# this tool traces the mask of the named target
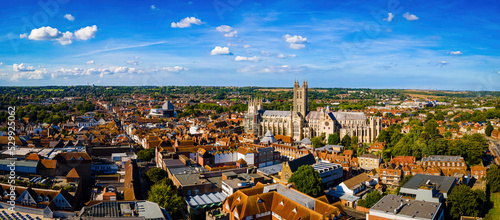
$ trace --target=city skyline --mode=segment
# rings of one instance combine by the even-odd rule
[[[48,0],[35,4],[25,1],[8,1],[0,11],[2,15],[0,34],[0,86],[88,85],[121,85],[156,86],[175,85],[288,87],[291,80],[307,78],[311,87],[387,88],[465,90],[500,90],[500,57],[495,49],[500,47],[497,38],[500,34],[498,3],[472,3],[465,1],[442,1],[428,2],[406,1],[378,1],[360,4],[356,1],[325,1],[310,3],[295,1],[266,2],[262,1],[201,1],[93,2]]]

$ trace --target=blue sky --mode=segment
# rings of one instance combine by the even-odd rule
[[[111,1],[45,0],[39,1],[6,0],[0,11],[0,86],[63,85],[188,85],[227,86],[281,86],[290,87],[295,79],[307,79],[310,87],[345,87],[468,90],[500,90],[500,3],[493,1],[434,1],[412,0],[357,1],[353,0],[329,1],[254,1],[243,0],[175,1],[156,0],[134,1]]]

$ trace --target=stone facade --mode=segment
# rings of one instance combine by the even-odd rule
[[[245,132],[261,137],[269,130],[275,135],[283,135],[291,137],[296,141],[302,140],[304,138],[311,138],[325,133],[327,138],[329,134],[339,133],[341,137],[348,135],[352,137],[357,136],[360,142],[369,143],[374,141],[382,129],[382,122],[381,117],[367,117],[363,112],[333,112],[327,107],[318,111],[308,111],[308,101],[307,97],[308,93],[308,86],[306,80],[301,87],[296,80],[293,89],[293,108],[289,111],[264,110],[262,100],[251,99],[248,104],[248,110],[243,123]]]

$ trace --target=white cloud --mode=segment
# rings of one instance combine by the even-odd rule
[[[155,6],[156,5],[151,5],[150,9],[151,8],[153,10],[158,10],[160,9]]]
[[[407,12],[403,14],[403,16],[406,20],[411,21],[418,20],[419,18],[413,14],[411,14],[408,12]]]
[[[138,65],[138,62],[134,60],[129,60],[125,62],[132,65]]]
[[[23,63],[19,64],[13,64],[13,70],[16,72],[33,71],[35,70],[35,67],[34,66],[30,66]]]
[[[4,63],[2,62],[0,62],[0,65],[4,65]]]
[[[35,67],[27,65],[23,63],[19,64],[13,64],[13,67],[14,73],[11,77],[11,81],[16,81],[20,79],[43,79],[45,74],[47,73],[46,69],[42,68],[37,70]]]
[[[41,27],[37,29],[33,29],[28,37],[28,39],[33,40],[56,40],[61,37],[62,37],[62,34],[58,29],[50,27],[51,26],[47,26],[45,27]]]
[[[192,24],[200,25],[204,23],[201,20],[194,17],[187,17],[177,22],[172,22],[171,25],[172,28],[184,28],[191,27],[191,23]]]
[[[385,21],[391,22],[393,20],[394,16],[394,14],[392,13],[388,13],[388,17],[383,19]]]
[[[229,49],[228,47],[224,47],[216,46],[211,52],[210,54],[213,55],[232,55],[232,54]]]
[[[233,28],[227,25],[222,25],[216,28],[216,29],[218,32],[225,33],[224,36],[227,37],[237,37],[237,31]]]
[[[278,54],[277,57],[280,58],[295,57],[297,56],[294,54],[287,54],[289,55],[282,54]]]
[[[282,37],[284,37],[286,42],[291,44],[288,46],[292,49],[301,49],[305,48],[305,43],[307,43],[307,38],[305,37],[299,36],[301,35],[296,35],[292,36],[288,34],[287,34]]]
[[[173,72],[188,71],[188,69],[184,67],[176,66],[172,67],[163,67],[162,70],[169,72]]]
[[[75,17],[70,14],[65,14],[64,17],[65,18],[70,21],[74,21],[75,19]]]
[[[451,51],[450,54],[453,55],[461,55],[464,54],[460,51]]]
[[[245,45],[244,44],[244,48],[251,48],[251,45],[247,45],[249,44]]]
[[[305,48],[305,45],[304,44],[300,44],[292,43],[288,46],[292,49],[301,49]]]
[[[260,61],[260,58],[256,56],[251,57],[237,56],[235,59],[235,61],[252,61],[256,62]]]
[[[95,37],[97,30],[97,25],[92,25],[94,26],[89,26],[82,28],[78,30],[74,33],[67,31],[63,33],[57,29],[49,26],[42,27],[37,29],[33,29],[29,35],[25,33],[20,35],[20,38],[26,38],[32,40],[40,41],[45,40],[49,40],[58,41],[61,45],[65,45],[72,44],[74,39],[83,40],[87,40]]]
[[[252,66],[247,66],[236,70],[239,72],[246,73],[290,73],[301,72],[305,70],[305,68],[300,66],[296,67],[288,65],[274,66],[266,66],[262,67],[251,65]]]
[[[97,26],[95,25],[91,26],[88,26],[84,28],[78,29],[80,30],[75,31],[75,35],[76,39],[81,40],[86,40],[94,38],[96,34],[97,30]]]
[[[137,70],[136,68],[122,67],[112,67],[108,68],[97,68],[99,69],[93,68],[86,69],[80,68],[74,68],[70,69],[62,68],[58,70],[52,72],[51,77],[52,78],[72,78],[84,76],[98,76],[102,78],[103,77],[107,75],[111,75],[123,73],[133,74],[144,73],[144,71],[142,70]]]
[[[93,60],[89,60],[91,61],[87,61],[86,64],[94,64],[96,62]]]
[[[63,32],[63,36],[57,39],[61,45],[65,45],[72,44],[72,40],[74,37],[73,33],[68,31],[64,33]]]

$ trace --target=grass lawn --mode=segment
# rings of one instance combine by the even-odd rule
[[[493,208],[489,210],[489,214],[492,216],[500,216],[500,192],[495,193],[491,194],[491,200],[493,203]]]

